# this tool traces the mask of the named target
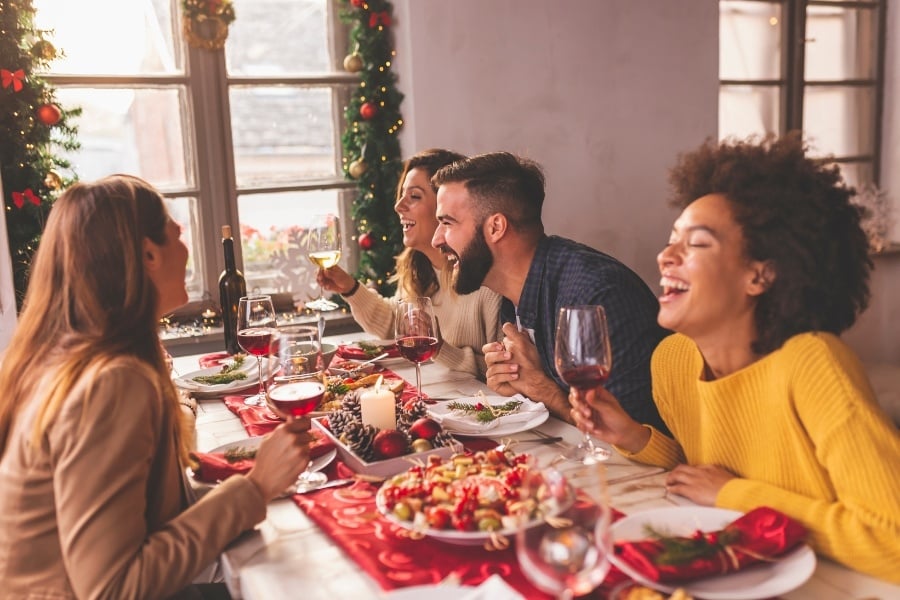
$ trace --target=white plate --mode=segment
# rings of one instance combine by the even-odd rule
[[[803,544],[771,563],[760,563],[730,574],[680,582],[670,585],[649,580],[613,554],[610,558],[611,562],[628,575],[643,585],[671,594],[678,587],[682,588],[690,595],[708,600],[755,600],[779,596],[802,585],[812,575],[816,565],[815,555],[808,545]],[[614,523],[611,528],[613,541],[646,539],[646,525],[677,536],[691,536],[695,530],[716,531],[740,517],[742,513],[730,510],[708,507],[684,506],[649,510],[633,514]]]
[[[476,589],[471,586],[462,586],[450,583],[437,583],[435,584],[417,585],[396,590],[389,593],[384,596],[385,600],[421,600],[424,598],[431,600],[455,600],[469,591]]]
[[[189,392],[196,397],[203,398],[215,397],[242,392],[258,386],[258,375],[257,358],[248,355],[238,370],[247,374],[247,378],[231,382],[227,384],[210,385],[194,381],[193,377],[213,375],[222,371],[222,365],[212,367],[195,371],[173,379],[176,386]]]
[[[428,408],[428,414],[440,422],[445,430],[460,435],[471,437],[499,437],[533,429],[546,421],[549,417],[549,412],[543,403],[536,403],[526,398],[517,395],[512,397],[494,396],[475,397],[471,396],[458,398],[454,401],[472,404],[479,402],[489,403],[493,406],[502,405],[513,400],[519,399],[537,406],[533,407],[533,413],[525,420],[509,420],[509,417],[498,417],[496,425],[479,431],[469,427],[460,428],[449,422],[445,422],[445,416],[460,414],[447,408],[450,402],[441,402]],[[466,424],[475,424],[476,420],[472,417],[466,419]],[[511,417],[516,417],[514,413]]]
[[[209,453],[224,452],[230,449],[243,447],[250,449],[257,448],[261,443],[264,436],[255,436],[221,445],[209,451]],[[337,454],[336,448],[312,460],[310,467],[312,471],[319,471],[323,469],[333,461]],[[192,470],[188,467],[187,472],[196,485],[213,487],[216,484],[211,484],[194,479]]]

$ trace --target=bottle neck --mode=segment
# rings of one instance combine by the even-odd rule
[[[225,266],[226,271],[234,271],[236,270],[234,253],[233,238],[223,238],[222,242],[224,250]]]

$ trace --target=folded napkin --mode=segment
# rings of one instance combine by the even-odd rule
[[[224,396],[223,400],[229,410],[238,416],[247,433],[252,436],[264,435],[272,431],[280,424],[285,421],[272,412],[267,405],[249,405],[245,404],[245,396],[239,395]]]
[[[200,464],[194,471],[194,479],[207,483],[215,483],[223,480],[235,474],[246,474],[254,465],[255,459],[250,458],[229,462],[225,457],[224,452],[212,452],[208,453],[194,452],[191,456]],[[310,433],[316,438],[310,445],[310,459],[314,459],[331,451],[336,446],[329,438],[319,431],[311,429]]]
[[[367,353],[364,349],[354,344],[348,344],[344,345],[339,345],[336,352],[337,356],[344,359],[359,360],[366,361],[380,354],[385,352],[389,353],[387,358],[395,358],[400,356],[399,350],[395,344],[384,346],[381,352],[374,354]]]
[[[220,365],[225,361],[231,359],[232,355],[227,352],[215,352],[201,356],[198,361],[201,368],[208,368]]]
[[[469,413],[458,411],[449,411],[446,404],[441,405],[440,410],[448,409],[449,413],[430,411],[431,416],[440,422],[443,428],[455,433],[466,434],[477,434],[486,433],[498,427],[504,427],[527,423],[533,419],[541,413],[547,413],[547,408],[543,403],[535,402],[520,394],[508,397],[498,396],[488,396],[478,399],[462,399],[458,402],[475,405],[479,403],[497,406],[513,401],[521,401],[522,405],[514,413],[499,417],[487,422],[478,421],[474,413]]]
[[[714,532],[697,532],[693,537],[666,537],[665,541],[658,539],[651,539],[614,543],[615,556],[651,581],[664,582],[684,581],[706,576],[720,575],[736,571],[755,563],[773,560],[800,544],[806,536],[806,528],[782,513],[768,507],[760,507],[743,515],[721,530]],[[675,552],[670,551],[669,555],[677,554],[685,560],[669,561],[661,556],[668,549],[677,548]],[[702,556],[691,557],[691,550],[705,551]],[[678,564],[660,564],[672,562]]]

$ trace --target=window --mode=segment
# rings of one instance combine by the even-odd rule
[[[879,182],[883,85],[885,0],[861,1],[795,0],[720,0],[720,93],[719,138],[802,129],[816,156],[833,155],[848,183],[855,186]]]
[[[179,0],[35,0],[37,27],[54,30],[52,41],[65,56],[55,61],[48,79],[57,89],[58,100],[67,107],[81,106],[84,114],[77,121],[81,150],[69,157],[81,179],[89,180],[119,171],[145,177],[165,194],[171,212],[181,225],[190,250],[187,284],[191,300],[199,300],[207,293],[217,300],[217,278],[224,266],[220,240],[222,224],[238,225],[241,243],[235,250],[250,289],[283,294],[289,299],[302,300],[317,296],[313,268],[298,245],[298,232],[317,212],[343,212],[354,184],[344,181],[341,170],[341,110],[357,77],[338,68],[346,52],[346,37],[332,0],[234,0],[236,16],[223,51],[189,47],[183,39]]]

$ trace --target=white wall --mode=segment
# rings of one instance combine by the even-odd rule
[[[573,238],[610,253],[632,267],[656,290],[659,279],[654,258],[665,242],[676,213],[666,206],[667,189],[666,172],[679,151],[692,149],[717,131],[718,8],[716,0],[564,0],[395,0],[397,61],[400,90],[406,95],[401,109],[405,123],[401,139],[404,156],[434,145],[470,154],[504,149],[531,157],[544,166],[549,184],[543,219],[548,232]]]
[[[0,210],[0,353],[6,348],[17,324],[17,315],[12,267],[5,216],[5,211]],[[0,198],[4,198],[2,179],[0,179]]]

